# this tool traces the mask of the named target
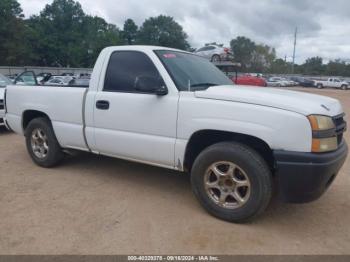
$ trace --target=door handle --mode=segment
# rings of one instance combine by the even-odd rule
[[[96,108],[102,110],[108,110],[109,108],[109,101],[103,100],[98,100],[96,103]]]

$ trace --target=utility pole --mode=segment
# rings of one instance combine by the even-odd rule
[[[294,45],[293,54],[292,69],[292,74],[294,74],[294,70],[295,58],[296,51],[297,37],[298,28],[296,26],[295,30],[294,39]]]

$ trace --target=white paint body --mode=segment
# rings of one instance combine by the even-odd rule
[[[174,169],[182,170],[187,145],[192,135],[200,130],[215,130],[233,132],[253,136],[266,142],[272,150],[284,150],[300,152],[311,152],[312,132],[307,116],[311,114],[334,116],[343,113],[340,103],[334,99],[321,96],[276,89],[241,86],[223,86],[211,87],[204,91],[187,92],[179,92],[164,66],[155,54],[154,50],[170,50],[164,47],[126,46],[107,48],[102,51],[94,67],[89,89],[69,87],[21,86],[8,86],[6,103],[7,109],[6,119],[12,130],[23,135],[22,119],[23,113],[28,110],[36,110],[44,113],[50,118],[59,144],[64,148],[73,148]],[[168,89],[168,94],[163,97],[149,94],[102,92],[107,66],[111,53],[120,50],[135,50],[143,52],[149,56],[162,76]],[[95,106],[97,100],[107,100],[111,103],[109,110],[97,110]],[[85,144],[84,133],[87,139]]]
[[[344,86],[347,88],[349,87],[349,83],[345,81],[343,81],[337,78],[329,78],[329,79],[325,81],[321,80],[315,80],[314,83],[315,86],[322,85],[322,87],[340,88]]]
[[[5,88],[2,88],[0,87],[0,105],[4,102],[1,102],[2,101],[4,100],[4,94]],[[1,120],[5,117],[5,111],[4,109],[0,109],[0,119]],[[0,120],[0,127],[1,126],[2,126],[5,124],[1,121]]]

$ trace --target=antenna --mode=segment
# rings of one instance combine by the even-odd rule
[[[297,37],[298,29],[296,26],[295,30],[294,39],[294,45],[293,54],[292,69],[292,74],[294,74],[295,57],[296,51]]]

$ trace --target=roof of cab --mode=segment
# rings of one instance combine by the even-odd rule
[[[189,53],[188,52],[184,50],[177,49],[166,47],[160,46],[142,45],[126,45],[122,46],[112,46],[104,48],[112,51],[123,50],[143,51],[148,51],[163,50],[167,50],[185,52]]]

